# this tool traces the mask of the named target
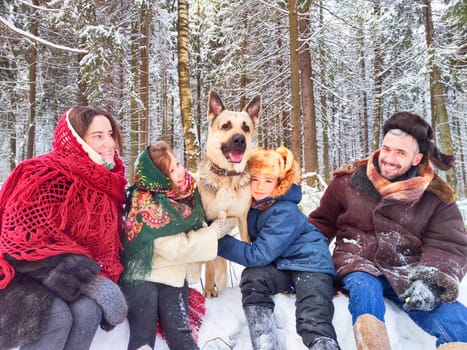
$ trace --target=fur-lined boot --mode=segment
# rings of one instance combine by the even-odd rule
[[[438,350],[467,350],[467,343],[461,342],[454,342],[450,343],[447,343],[443,344],[438,347]]]
[[[391,349],[386,327],[384,322],[383,322],[374,316],[370,314],[365,314],[358,317],[353,327],[354,335],[357,347],[358,350],[389,350]]]

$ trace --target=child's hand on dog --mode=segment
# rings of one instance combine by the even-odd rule
[[[227,234],[231,232],[233,228],[237,227],[239,224],[239,220],[235,217],[227,217],[225,211],[219,211],[218,217],[212,222],[211,227],[212,227],[216,230],[217,234],[217,238],[219,239],[223,237]]]

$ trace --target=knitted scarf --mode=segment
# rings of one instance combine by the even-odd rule
[[[206,219],[194,178],[187,171],[184,185],[182,189],[174,189],[170,180],[153,162],[147,148],[140,155],[136,166],[134,184],[127,190],[127,203],[126,208],[124,250],[122,256],[122,262],[124,266],[124,272],[121,279],[123,284],[136,284],[143,281],[151,273],[153,255],[154,239],[200,228]]]
[[[117,282],[123,268],[118,260],[121,247],[119,232],[122,227],[121,217],[124,201],[124,190],[126,182],[124,175],[124,165],[119,156],[115,154],[115,167],[111,170],[93,162],[72,133],[67,123],[67,116],[66,112],[61,116],[54,133],[53,150],[46,154],[22,162],[13,171],[0,190],[0,289],[5,288],[14,277],[15,271],[6,259],[7,255],[18,260],[37,261],[48,257],[66,253],[83,254],[99,263],[102,267],[101,273]]]
[[[429,162],[422,167],[419,167],[419,171],[418,175],[407,179],[403,181],[396,181],[392,182],[382,177],[375,167],[375,163],[379,155],[379,150],[373,153],[368,159],[367,166],[367,176],[381,196],[385,198],[389,198],[410,203],[417,202],[430,184],[433,178],[434,174]]]

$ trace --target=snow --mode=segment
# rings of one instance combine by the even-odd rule
[[[207,309],[199,335],[199,347],[203,350],[250,350],[251,346],[246,322],[241,305],[241,294],[238,285],[238,280],[243,267],[230,263],[231,285],[220,292],[219,297],[205,300]],[[406,314],[390,302],[387,301],[386,324],[391,342],[392,350],[435,350],[435,338],[422,331]],[[279,294],[274,296],[275,306],[275,315],[279,338],[285,350],[306,350],[295,329],[295,296]],[[348,298],[340,292],[334,299],[335,312],[333,322],[342,350],[356,350],[351,323],[351,316],[347,308]],[[90,350],[126,350],[129,336],[128,325],[126,321],[110,332],[106,332],[99,329]],[[464,278],[461,284],[461,290],[459,299],[465,306],[467,303],[467,278]],[[155,345],[155,350],[169,350],[164,340],[157,337]],[[193,286],[201,291],[201,284]]]
[[[206,300],[206,314],[203,320],[203,324],[199,332],[199,347],[203,350],[251,350],[248,328],[241,304],[241,295],[238,284],[243,267],[234,263],[229,263],[230,286],[220,292],[219,297]],[[385,318],[392,350],[436,350],[435,343],[436,339],[423,331],[401,310],[388,300],[386,304],[387,308]],[[279,294],[274,296],[275,306],[274,312],[279,335],[284,350],[306,350],[295,329],[295,296]],[[351,316],[348,310],[348,297],[340,293],[333,300],[335,311],[333,322],[337,335],[339,344],[342,350],[356,350],[351,321]],[[98,331],[90,350],[126,350],[129,336],[128,325],[126,321],[110,332]],[[305,189],[301,206],[303,211],[307,213],[319,203],[319,193],[314,192],[309,189]],[[459,301],[467,306],[467,276],[461,281]],[[154,350],[169,350],[164,340],[157,337]],[[457,202],[465,220],[467,220],[467,199]],[[200,284],[192,286],[201,291],[203,286]]]

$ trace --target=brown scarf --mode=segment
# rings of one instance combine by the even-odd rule
[[[434,175],[433,171],[429,162],[423,165],[419,169],[418,176],[401,181],[392,182],[382,177],[375,167],[374,163],[379,155],[379,150],[373,153],[368,159],[367,166],[367,176],[377,190],[383,198],[388,198],[411,203],[417,202],[428,187],[433,179]]]

